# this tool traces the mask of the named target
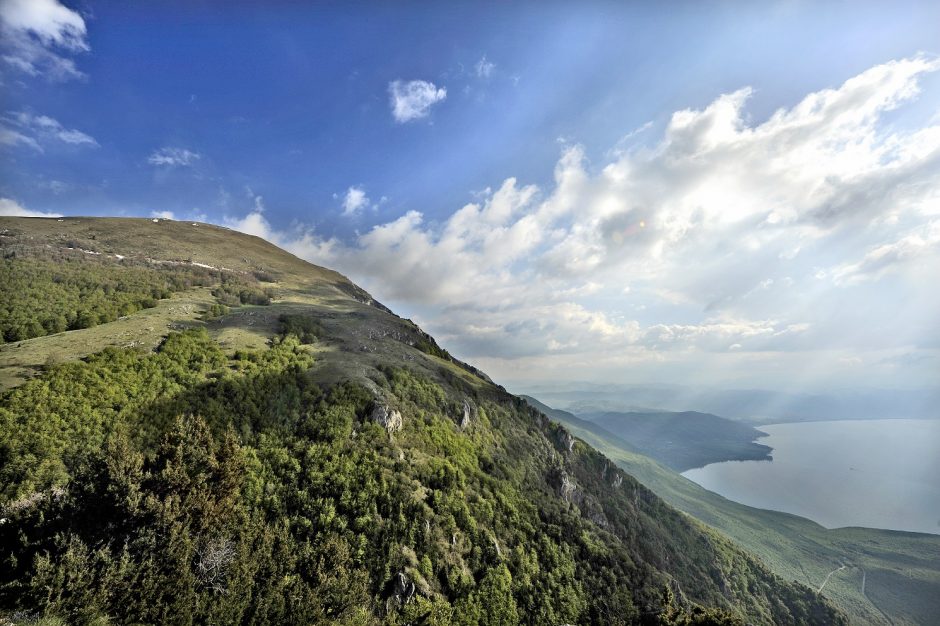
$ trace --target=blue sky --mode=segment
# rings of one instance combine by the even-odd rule
[[[149,3],[0,0],[4,44],[0,127],[0,195],[5,213],[165,216],[219,223],[261,235],[315,262],[341,269],[403,315],[413,317],[457,353],[505,379],[532,380],[574,376],[591,380],[687,382],[799,389],[814,385],[927,385],[938,379],[938,300],[925,294],[924,282],[939,266],[938,152],[940,9],[935,3],[672,3],[665,8],[651,3],[341,3],[304,6],[299,3]]]

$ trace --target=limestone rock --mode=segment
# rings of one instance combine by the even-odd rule
[[[403,423],[403,419],[401,413],[397,410],[391,408],[387,405],[381,404],[377,404],[370,415],[370,419],[384,427],[389,434],[401,430]]]
[[[568,453],[572,452],[575,442],[574,436],[564,428],[560,428],[557,433],[557,445],[562,452]]]
[[[568,502],[572,502],[579,500],[578,485],[565,469],[559,467],[552,471],[549,477],[550,484],[556,489],[558,496]]]
[[[464,430],[470,426],[472,422],[472,417],[474,412],[473,407],[468,400],[465,399],[463,403],[463,412],[462,417],[459,423],[459,427]]]

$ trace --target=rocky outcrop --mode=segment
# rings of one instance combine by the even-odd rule
[[[469,400],[465,399],[463,403],[463,411],[462,416],[459,422],[459,427],[463,430],[467,429],[471,425],[473,416],[475,415],[475,409]]]
[[[400,571],[395,576],[390,585],[390,589],[386,587],[388,595],[385,604],[386,614],[391,613],[394,609],[399,609],[413,600],[416,593],[416,585],[405,572]]]
[[[387,404],[377,404],[370,415],[370,419],[381,425],[390,435],[394,432],[400,431],[403,425],[403,419],[401,414],[398,410],[390,408]]]
[[[618,488],[622,485],[623,479],[623,474],[617,467],[608,460],[604,467],[603,471],[601,473],[601,479],[609,482],[613,487]]]
[[[549,482],[555,489],[558,496],[568,502],[575,502],[579,499],[578,486],[574,480],[565,469],[558,467],[549,474]]]
[[[406,604],[412,600],[415,594],[416,589],[415,585],[404,572],[399,572],[396,577],[394,588],[394,597],[399,604],[402,605]]]

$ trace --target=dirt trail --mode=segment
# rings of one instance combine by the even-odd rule
[[[839,571],[843,570],[847,567],[844,564],[829,573],[824,580],[822,584],[816,592],[821,593],[823,589],[829,581],[832,575]]]

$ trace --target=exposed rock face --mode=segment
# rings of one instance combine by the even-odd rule
[[[571,502],[577,500],[578,486],[570,475],[563,468],[559,468],[554,471],[552,476],[550,477],[550,481],[557,490],[558,495],[567,502]]]
[[[567,501],[570,502],[576,499],[578,487],[572,478],[566,473],[563,477],[562,484],[560,489],[562,497]]]
[[[398,410],[392,409],[387,405],[377,404],[371,413],[370,418],[384,427],[389,434],[401,430],[403,423],[403,419],[401,414]]]
[[[601,479],[609,482],[613,487],[618,488],[622,485],[623,480],[623,476],[616,466],[609,461],[607,461],[601,474]]]
[[[391,588],[388,592],[389,594],[386,600],[386,613],[392,613],[393,607],[400,608],[413,600],[416,592],[416,584],[403,572],[399,572],[395,576],[391,584]]]
[[[459,427],[464,430],[470,426],[472,422],[472,417],[474,412],[473,407],[468,400],[465,399],[463,403],[463,414],[461,419],[459,423]]]
[[[396,577],[394,592],[394,596],[400,605],[406,604],[413,599],[416,590],[414,582],[410,580],[408,576],[403,572],[399,572]]]
[[[561,437],[561,444],[564,450],[568,452],[572,452],[574,447],[575,439],[571,433],[566,430],[562,430]]]

